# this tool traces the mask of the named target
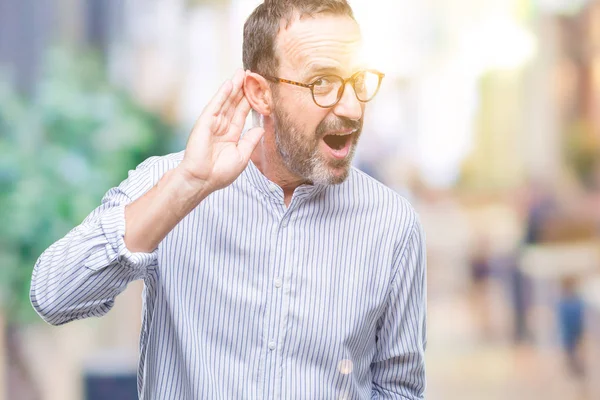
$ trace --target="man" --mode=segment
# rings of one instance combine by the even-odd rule
[[[422,399],[424,390],[425,304],[425,257],[423,233],[416,214],[403,198],[349,165],[361,131],[365,105],[378,91],[383,74],[363,69],[356,57],[361,34],[346,0],[267,0],[253,12],[244,26],[244,71],[239,71],[224,84],[200,116],[191,133],[184,152],[145,160],[119,187],[109,190],[101,205],[83,223],[43,253],[35,266],[31,291],[32,304],[45,320],[56,325],[86,317],[103,315],[112,307],[114,299],[132,280],[144,279],[144,311],[140,342],[139,391],[142,399]],[[242,126],[251,108],[262,125],[242,134]]]

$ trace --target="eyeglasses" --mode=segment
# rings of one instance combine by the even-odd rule
[[[309,84],[302,83],[271,76],[263,76],[276,83],[285,83],[311,89],[312,96],[314,101],[319,107],[328,108],[335,106],[341,100],[347,83],[351,83],[358,101],[367,102],[373,99],[379,90],[382,80],[385,74],[374,70],[365,70],[357,72],[350,77],[346,79],[336,75],[326,75],[318,77]]]

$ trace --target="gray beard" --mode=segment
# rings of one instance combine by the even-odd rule
[[[362,129],[362,121],[343,120],[339,119],[334,123],[325,120],[320,123],[312,139],[302,137],[291,121],[288,115],[278,110],[274,110],[275,143],[277,151],[282,160],[284,165],[290,172],[307,181],[316,184],[327,185],[340,184],[346,180],[350,171],[351,162],[354,156],[357,143]],[[325,132],[340,130],[345,128],[356,129],[350,154],[343,160],[326,160],[319,151],[319,143]],[[331,169],[343,169],[343,174],[337,175],[332,173]]]

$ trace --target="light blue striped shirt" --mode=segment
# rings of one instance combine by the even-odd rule
[[[97,208],[77,227],[42,253],[32,274],[31,304],[46,321],[56,325],[109,312],[115,297],[133,280],[144,279],[143,306],[138,382],[140,399],[422,399],[425,386],[424,352],[426,340],[425,237],[415,211],[401,196],[354,168],[345,182],[334,186],[302,185],[295,190],[289,208],[284,205],[282,189],[268,180],[252,162],[232,185],[211,194],[172,230],[153,253],[130,253],[124,245],[124,207],[154,186],[166,171],[177,166],[183,156],[182,152],[146,160],[119,186],[110,190]]]

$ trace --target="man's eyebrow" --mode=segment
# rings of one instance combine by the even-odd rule
[[[342,72],[339,66],[327,65],[323,65],[313,64],[311,66],[306,74],[307,76],[314,75],[325,74],[329,74],[338,75],[343,77],[344,72]],[[367,69],[365,65],[360,64],[350,72],[354,73],[357,71]]]
[[[328,73],[339,74],[340,72],[339,68],[334,66],[318,65],[314,64],[308,69],[308,74],[311,75],[319,73]]]

